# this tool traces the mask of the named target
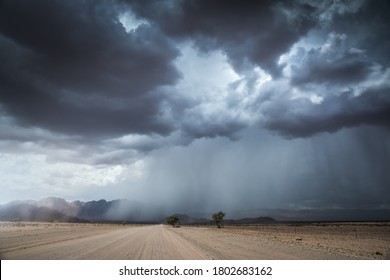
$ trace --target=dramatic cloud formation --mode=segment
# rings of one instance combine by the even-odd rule
[[[40,126],[54,131],[79,134],[90,134],[108,136],[130,132],[148,133],[155,132],[164,134],[171,130],[170,126],[156,119],[159,99],[151,96],[154,89],[159,86],[173,83],[179,76],[171,61],[179,54],[170,40],[161,34],[155,26],[144,24],[127,34],[119,19],[120,11],[118,6],[113,5],[109,2],[41,1],[34,3],[30,1],[9,1],[3,3],[0,22],[1,30],[1,54],[2,66],[1,73],[2,83],[1,87],[2,93],[1,100],[7,112],[23,124]]]
[[[2,0],[0,5],[0,165],[3,179],[0,183],[2,202],[20,198],[41,198],[47,196],[61,196],[69,199],[132,198],[172,209],[213,211],[214,207],[234,209],[270,207],[371,207],[390,207],[390,176],[388,171],[390,164],[390,57],[389,2],[385,1],[206,1],[135,1],[108,0],[96,1]]]

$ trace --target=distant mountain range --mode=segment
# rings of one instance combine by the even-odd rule
[[[83,202],[79,201],[68,202],[62,198],[51,197],[36,201],[32,200],[22,201],[16,201],[0,206],[0,221],[39,221],[78,222],[119,222],[150,223],[160,223],[165,222],[166,217],[161,210],[156,207],[150,207],[135,201],[131,201],[124,199],[108,201],[104,200]],[[213,222],[209,219],[196,217],[180,214],[176,214],[179,218],[181,224],[205,224]],[[264,217],[258,218],[249,218],[234,220],[225,220],[225,224],[241,223],[261,223],[274,221],[272,218]]]
[[[62,198],[50,197],[37,201],[32,200],[24,201],[16,201],[0,206],[0,220],[5,221],[15,220],[28,221],[50,221],[83,222],[160,222],[164,217],[162,214],[158,214],[160,209],[151,209],[140,203],[124,199],[108,201],[104,200],[83,202],[79,201],[68,202]]]
[[[45,221],[74,222],[118,222],[141,223],[160,223],[165,222],[166,214],[161,208],[144,204],[134,201],[123,199],[109,201],[103,200],[85,202],[81,201],[68,202],[62,198],[51,197],[40,200],[15,201],[4,205],[0,205],[0,221]],[[224,224],[255,224],[264,223],[301,221],[305,222],[312,221],[390,221],[390,210],[386,209],[378,210],[363,210],[359,209],[341,210],[296,210],[260,209],[256,210],[226,213]],[[190,215],[176,214],[180,219],[180,224],[202,224],[211,223],[210,217],[210,213],[206,214],[192,214]]]

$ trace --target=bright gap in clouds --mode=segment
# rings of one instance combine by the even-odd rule
[[[207,100],[220,100],[226,97],[226,91],[229,84],[242,78],[235,71],[232,66],[228,63],[227,56],[223,52],[219,50],[207,52],[208,53],[201,52],[195,48],[191,44],[187,43],[180,47],[181,55],[175,62],[176,66],[182,74],[182,78],[176,87],[177,87],[185,94]]]
[[[125,29],[127,33],[129,33],[136,30],[140,25],[149,23],[147,21],[142,19],[138,19],[130,10],[126,10],[128,11],[122,12],[118,15],[118,19]]]

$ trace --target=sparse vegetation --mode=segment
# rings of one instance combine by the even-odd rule
[[[173,227],[177,227],[179,226],[179,222],[180,220],[178,216],[174,215],[170,216],[166,218],[166,223],[173,226]]]
[[[222,228],[221,227],[225,213],[221,211],[220,211],[216,213],[215,212],[212,216],[212,219],[216,224],[218,227],[218,228]]]

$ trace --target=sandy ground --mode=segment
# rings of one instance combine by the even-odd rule
[[[389,259],[390,255],[390,223],[338,224],[284,225],[242,226],[231,226],[220,229],[212,227],[188,227],[174,228],[163,225],[115,225],[93,224],[39,223],[12,223],[0,222],[0,259],[39,259],[43,260],[54,259],[87,259],[91,260],[100,259],[106,260],[123,259],[157,259],[161,260],[176,259],[322,259]]]

